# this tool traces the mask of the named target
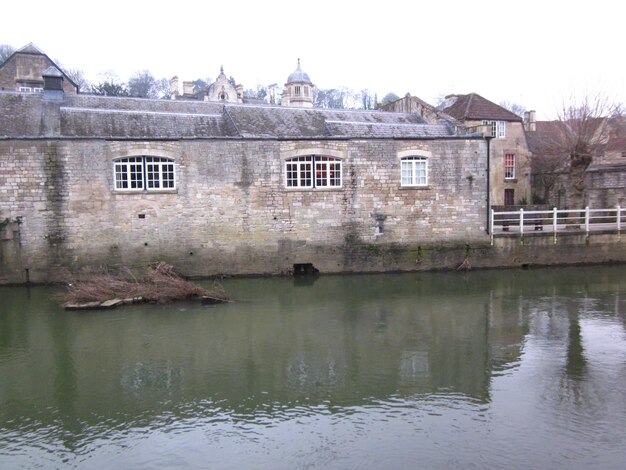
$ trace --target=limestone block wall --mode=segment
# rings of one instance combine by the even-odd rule
[[[506,122],[506,138],[491,138],[490,148],[491,162],[491,204],[496,205],[504,205],[504,189],[514,189],[514,203],[517,204],[523,199],[532,204],[531,181],[530,154],[528,150],[525,133],[521,122]],[[504,163],[507,152],[515,155],[515,179],[505,179],[505,172]],[[483,121],[467,121],[468,126],[480,126]]]
[[[590,208],[609,208],[617,206],[624,207],[626,206],[626,170],[626,165],[624,168],[589,171],[585,175],[587,190],[587,202]]]
[[[276,274],[289,272],[295,263],[311,263],[322,272],[370,271],[455,267],[435,255],[430,264],[420,265],[424,253],[448,245],[456,247],[455,264],[466,245],[488,241],[486,230],[486,143],[481,140],[340,140],[336,141],[254,140],[116,141],[70,139],[53,141],[19,140],[0,142],[0,219],[20,217],[21,266],[29,271],[30,281],[44,282],[58,279],[63,273],[87,266],[120,265],[135,267],[161,260],[168,261],[186,276],[207,276],[221,274]],[[114,159],[141,155],[171,158],[175,161],[176,190],[128,192],[114,190]],[[285,188],[284,159],[311,154],[331,156],[342,160],[343,187],[319,190]],[[415,154],[428,156],[429,185],[424,189],[400,187],[400,157]]]

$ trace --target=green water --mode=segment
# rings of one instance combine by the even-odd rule
[[[132,306],[108,311],[66,312],[52,299],[58,288],[0,288],[0,468],[156,468],[267,469],[562,468],[625,468],[626,456],[626,266],[533,270],[338,276],[298,279],[228,279],[221,284],[237,302],[209,307],[192,303]]]

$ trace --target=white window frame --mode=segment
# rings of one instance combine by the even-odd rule
[[[20,86],[19,85],[18,90],[19,92],[26,93],[31,93],[33,92],[32,87]]]
[[[515,179],[515,167],[516,161],[515,154],[513,153],[505,153],[504,160],[504,176],[505,180],[508,180]],[[512,157],[512,165],[507,165],[507,159],[508,155]]]
[[[131,156],[117,159],[113,161],[113,169],[114,189],[117,191],[129,191],[133,192],[150,191],[168,191],[176,189],[176,179],[175,164],[173,159],[163,157],[145,156]]]
[[[343,179],[342,176],[342,160],[335,157],[319,155],[309,155],[290,158],[285,160],[284,170],[285,186],[288,189],[335,189],[342,188]]]
[[[414,156],[409,156],[401,158],[400,165],[400,171],[401,187],[427,187],[429,174],[428,169],[428,158],[424,156],[416,155]]]
[[[483,125],[488,125],[491,129],[491,137],[496,138],[502,139],[506,138],[506,121],[484,120],[482,120]]]

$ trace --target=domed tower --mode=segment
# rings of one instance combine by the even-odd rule
[[[293,73],[289,75],[285,88],[282,94],[281,105],[286,106],[300,107],[313,108],[313,90],[314,86],[308,74],[302,70],[299,58],[297,68]]]

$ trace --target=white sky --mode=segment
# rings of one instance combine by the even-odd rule
[[[99,73],[112,69],[125,82],[134,72],[147,69],[157,78],[179,77],[179,81],[218,76],[220,66],[246,88],[277,83],[282,86],[296,67],[298,57],[315,85],[322,89],[343,86],[356,90],[367,88],[378,93],[379,100],[390,91],[402,96],[408,92],[432,103],[441,94],[476,92],[496,103],[506,100],[537,110],[539,119],[552,118],[561,104],[575,97],[600,93],[617,102],[626,103],[626,63],[623,52],[625,37],[623,6],[617,0],[574,1],[528,0],[432,1],[388,0],[377,2],[268,0],[151,2],[133,0],[97,2],[69,0],[57,2],[35,0],[27,3],[8,2],[0,10],[0,43],[19,48],[31,42],[65,67],[82,69],[90,81],[99,82]]]

